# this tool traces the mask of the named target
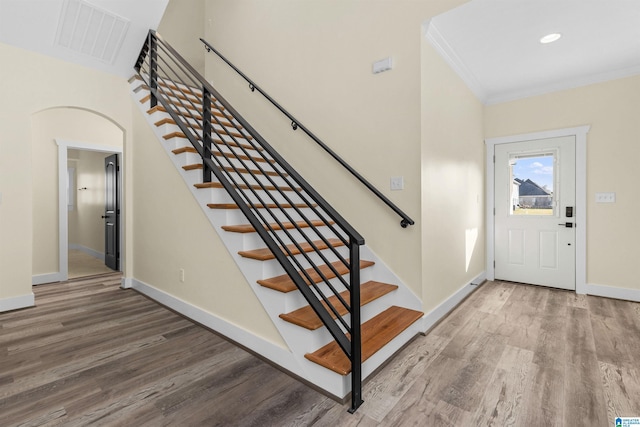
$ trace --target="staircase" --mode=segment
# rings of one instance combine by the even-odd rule
[[[417,321],[422,318],[421,302],[384,264],[364,243],[363,239],[227,103],[165,42],[151,31],[136,67],[139,74],[129,79],[132,93],[163,147],[172,160],[289,347],[306,380],[341,398],[352,392],[351,412],[361,404],[361,380],[371,374],[420,331]],[[171,58],[163,59],[162,52]]]

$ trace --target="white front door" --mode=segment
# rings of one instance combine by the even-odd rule
[[[586,226],[575,222],[576,209],[575,172],[575,136],[553,138],[495,145],[494,186],[495,278],[505,280],[575,290],[575,226]]]

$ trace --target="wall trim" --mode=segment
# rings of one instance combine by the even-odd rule
[[[488,280],[494,280],[495,274],[493,263],[494,259],[494,216],[493,212],[494,200],[494,165],[493,160],[495,144],[500,144],[552,138],[566,136],[575,136],[576,154],[576,262],[575,292],[579,294],[586,294],[586,270],[587,254],[586,250],[587,238],[586,232],[587,216],[587,165],[586,152],[587,134],[590,129],[590,125],[553,130],[485,139],[486,149],[485,171],[486,195],[485,203],[486,233],[486,274]]]
[[[133,286],[133,279],[129,277],[123,277],[121,280],[121,289],[131,289]]]
[[[43,284],[59,282],[67,280],[67,277],[63,278],[62,274],[59,271],[54,273],[50,273],[35,275],[32,276],[32,285],[39,285]]]
[[[486,279],[486,273],[482,272],[468,283],[464,285],[457,291],[431,311],[423,316],[421,320],[422,324],[420,326],[421,330],[426,333],[435,325],[444,318],[459,304],[469,295],[477,289]]]
[[[585,284],[584,289],[585,293],[589,295],[609,298],[636,302],[640,302],[640,289],[634,289],[615,287],[605,285],[593,284]]]
[[[59,197],[58,201],[59,233],[59,280],[55,281],[64,281],[68,280],[68,251],[69,247],[68,236],[68,207],[66,202],[67,180],[67,165],[68,161],[67,150],[72,149],[110,153],[118,153],[121,157],[123,152],[123,147],[87,143],[55,138],[55,141],[58,146],[58,191]],[[120,243],[122,246],[123,238],[123,227],[120,227]],[[121,262],[120,270],[124,272],[124,266]],[[120,251],[121,255],[125,253],[120,246]],[[122,172],[121,170],[120,181],[122,183]]]
[[[290,351],[257,336],[240,327],[177,297],[134,278],[128,278],[131,284],[131,288],[161,304],[203,325],[249,349],[259,354],[263,357],[280,366],[287,371],[305,378],[305,373],[300,370],[294,355]]]
[[[19,296],[0,299],[0,312],[3,312],[21,309],[35,306],[35,297],[33,293],[31,293]]]
[[[104,261],[105,257],[104,253],[103,253],[82,245],[73,243],[69,243],[68,248],[71,250],[78,250],[89,255],[102,261]]]

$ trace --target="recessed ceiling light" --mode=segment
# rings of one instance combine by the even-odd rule
[[[541,38],[540,39],[540,43],[545,44],[551,43],[557,41],[563,36],[559,33],[552,33],[546,35]]]

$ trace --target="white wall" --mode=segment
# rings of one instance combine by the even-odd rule
[[[587,140],[587,284],[640,290],[635,265],[640,257],[640,249],[637,244],[640,228],[636,214],[640,209],[640,200],[636,186],[635,168],[640,155],[640,80],[640,76],[627,78],[486,107],[485,112],[485,137],[495,137],[586,125],[591,125]],[[596,192],[616,192],[616,203],[610,204],[595,203]]]

